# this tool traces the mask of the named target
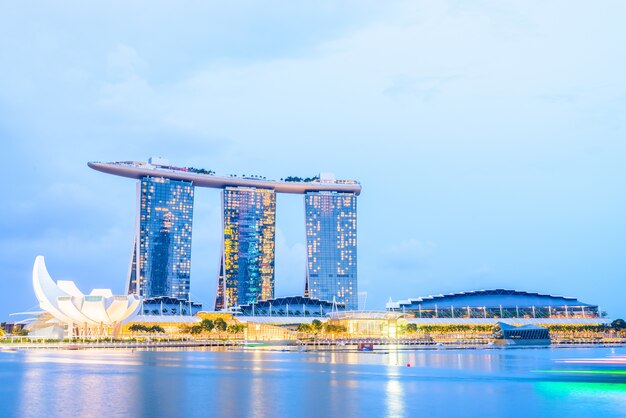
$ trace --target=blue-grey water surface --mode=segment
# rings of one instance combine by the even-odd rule
[[[626,417],[626,378],[624,360],[626,348],[615,348],[440,350],[383,351],[370,353],[350,352],[290,352],[262,350],[117,351],[113,350],[27,350],[0,353],[0,417],[191,417],[213,416],[224,417],[439,417]]]

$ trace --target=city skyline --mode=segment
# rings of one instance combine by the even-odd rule
[[[577,297],[594,303],[613,317],[626,317],[623,299],[626,244],[626,140],[626,58],[622,52],[625,3],[610,0],[599,5],[557,0],[549,2],[443,2],[327,3],[193,4],[188,7],[141,2],[130,4],[9,3],[0,14],[0,56],[5,64],[0,82],[0,136],[3,140],[1,171],[4,177],[0,242],[0,293],[14,295],[0,307],[1,318],[37,306],[28,284],[33,257],[43,254],[53,275],[75,280],[80,289],[109,284],[115,294],[124,293],[135,224],[136,194],[128,179],[104,176],[86,167],[85,161],[143,160],[152,155],[166,155],[174,164],[205,168],[221,174],[258,174],[277,179],[293,176],[313,176],[323,170],[359,180],[368,191],[358,198],[358,231],[359,295],[366,309],[382,309],[386,301],[480,289],[506,288]],[[220,191],[198,187],[194,196],[193,254],[191,277],[210,279],[190,283],[191,296],[211,308],[222,245]],[[275,297],[300,294],[307,265],[305,214],[301,200],[279,193],[276,212]]]
[[[241,176],[220,176],[211,170],[175,166],[165,157],[150,157],[147,163],[138,161],[108,162],[88,162],[88,166],[94,170],[137,180],[137,210],[135,235],[128,277],[127,292],[148,298],[168,297],[190,302],[192,232],[194,191],[197,186],[222,189],[222,250],[216,284],[214,310],[230,310],[274,298],[275,268],[276,193],[303,194],[306,215],[307,263],[302,294],[317,299],[341,304],[350,310],[358,310],[356,199],[361,192],[361,186],[356,180],[337,180],[332,173],[321,173],[316,176],[304,178],[292,176],[276,181],[259,175]]]
[[[0,416],[272,416],[292,415],[412,417],[430,411],[436,416],[521,417],[594,414],[608,418],[624,416],[626,363],[626,59],[625,0],[440,0],[192,1],[135,0],[131,2],[44,0],[36,2],[4,1],[0,7],[0,174],[3,180],[0,202],[0,369],[4,378]]]

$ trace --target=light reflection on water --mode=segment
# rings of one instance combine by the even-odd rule
[[[401,417],[405,416],[404,405],[404,398],[403,385],[397,380],[392,378],[387,381],[386,388],[386,400],[385,400],[387,407],[386,416],[391,417]]]
[[[87,350],[83,351],[22,351],[15,353],[0,353],[0,417],[126,416],[141,417],[177,416],[268,417],[294,416],[315,417],[325,416],[407,417],[418,415],[484,417],[505,415],[512,417],[571,415],[575,417],[587,411],[607,417],[623,416],[626,409],[626,376],[602,369],[597,373],[580,374],[577,369],[562,371],[562,367],[607,367],[604,361],[589,362],[594,359],[608,359],[612,369],[620,365],[614,359],[626,355],[625,348],[596,348],[592,349],[468,350],[393,350],[369,353],[340,351],[318,352],[291,352],[252,350],[126,351]]]

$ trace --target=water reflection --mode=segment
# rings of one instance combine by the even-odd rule
[[[386,399],[387,411],[386,416],[391,417],[405,417],[404,404],[404,393],[402,384],[398,380],[392,379],[387,382],[386,387]]]
[[[593,416],[620,416],[614,414],[618,411],[626,411],[626,384],[595,383],[583,382],[553,381],[541,381],[534,384],[538,393],[547,401],[553,402],[546,402],[546,412],[553,411],[564,416],[574,416],[578,415],[583,411],[593,411]],[[556,400],[560,405],[557,409],[554,405]]]
[[[126,411],[126,406],[133,401],[128,389],[134,387],[134,379],[123,370],[117,371],[110,366],[132,366],[138,363],[126,360],[125,355],[101,356],[97,354],[91,359],[88,352],[72,356],[66,352],[49,353],[33,351],[25,353],[23,360],[26,367],[20,382],[18,407],[15,411],[15,416],[28,417],[59,416],[94,416],[94,411],[103,411],[108,410],[118,415]]]
[[[610,366],[596,361],[584,366],[602,371],[602,367],[616,367],[626,353],[626,348],[612,349],[538,350],[408,350],[391,350],[371,353],[332,351],[326,352],[305,352],[210,350],[128,352],[124,351],[31,351],[0,355],[0,417],[121,416],[222,416],[227,418],[245,416],[271,417],[284,416],[374,416],[405,417],[421,415],[472,416],[497,416],[505,414],[511,417],[567,415],[578,416],[572,405],[583,405],[608,417],[621,416],[626,406],[626,382],[621,377],[611,383],[600,374],[588,383],[568,374],[540,373],[535,371],[573,367],[580,368],[583,360],[609,358]]]

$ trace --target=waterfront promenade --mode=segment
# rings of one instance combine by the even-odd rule
[[[33,340],[23,338],[15,338],[13,342],[0,342],[0,351],[6,351],[24,349],[78,350],[91,349],[127,349],[131,350],[156,349],[228,348],[232,349],[263,348],[273,349],[280,348],[288,351],[317,350],[357,350],[358,344],[372,344],[374,350],[405,349],[481,349],[502,348],[493,345],[493,339],[449,339],[445,341],[435,341],[423,339],[356,338],[339,338],[333,339],[327,338],[308,340],[281,340],[251,341],[240,339],[193,339],[183,340],[179,339],[139,340],[116,340],[112,341],[106,339],[87,341],[78,340],[61,342],[57,341]],[[576,339],[568,338],[553,341],[549,347],[555,348],[562,347],[584,346],[589,347],[613,347],[626,346],[626,338],[616,338],[596,339],[580,338]]]

